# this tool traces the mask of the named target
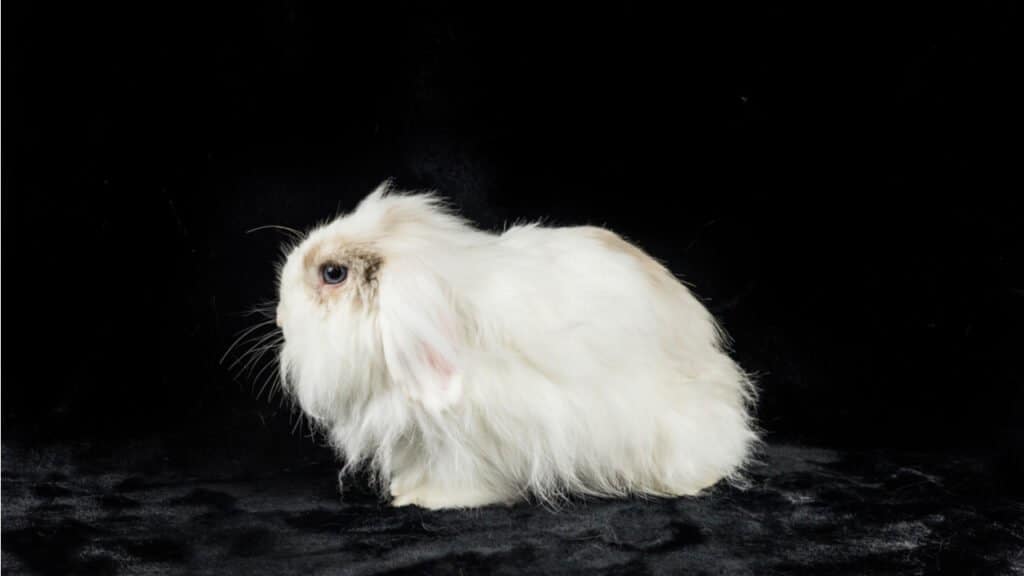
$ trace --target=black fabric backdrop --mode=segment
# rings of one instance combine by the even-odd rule
[[[272,298],[280,235],[246,230],[269,224],[303,227],[345,209],[389,176],[401,187],[437,189],[486,229],[543,217],[549,224],[604,224],[637,242],[688,281],[732,336],[741,365],[760,375],[759,419],[770,441],[845,449],[972,453],[986,463],[984,478],[1019,498],[1023,478],[1024,394],[1019,368],[1024,324],[1024,252],[1020,196],[1019,6],[1012,2],[677,6],[673,10],[620,4],[580,8],[329,3],[280,2],[25,3],[6,7],[3,110],[4,344],[3,385],[4,490],[16,454],[75,445],[105,457],[142,445],[179,469],[229,460],[248,470],[274,470],[308,458],[330,460],[329,450],[292,429],[294,415],[277,398],[257,397],[253,379],[217,363],[237,333],[254,321],[243,313]]]

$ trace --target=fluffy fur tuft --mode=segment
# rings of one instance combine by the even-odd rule
[[[512,502],[531,495],[552,503],[570,494],[617,496],[632,494],[692,495],[739,471],[757,440],[749,413],[755,394],[749,378],[723,350],[723,336],[711,315],[667,269],[639,249],[608,230],[595,227],[550,228],[534,224],[516,226],[497,236],[474,228],[429,194],[396,194],[385,184],[366,197],[353,212],[313,230],[291,252],[281,270],[277,320],[286,339],[280,357],[283,380],[303,411],[325,431],[346,462],[346,470],[368,465],[398,505],[413,504],[429,508],[469,507]],[[324,282],[321,268],[328,263],[344,265],[348,275],[339,285]]]

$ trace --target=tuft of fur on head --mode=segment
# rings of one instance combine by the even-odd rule
[[[416,504],[432,508],[468,507],[516,500],[528,495],[553,504],[572,494],[608,496],[694,494],[723,478],[737,479],[757,440],[751,416],[756,393],[751,378],[726,354],[724,333],[709,313],[666,267],[611,231],[591,226],[551,228],[536,224],[516,225],[497,235],[475,229],[433,194],[400,194],[385,181],[353,210],[313,229],[292,249],[280,270],[277,320],[286,339],[280,355],[281,377],[301,408],[329,437],[346,462],[346,471],[368,466],[398,504]],[[323,280],[326,265],[344,266],[348,276],[337,285]]]

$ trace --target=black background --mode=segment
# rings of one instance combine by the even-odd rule
[[[591,4],[585,9],[363,3],[257,2],[175,2],[5,5],[3,164],[4,291],[3,432],[6,443],[90,442],[99,449],[157,437],[169,456],[220,455],[279,462],[322,448],[295,431],[293,413],[217,362],[238,331],[255,321],[243,313],[271,298],[280,234],[245,231],[269,223],[303,228],[353,204],[386,177],[403,187],[437,188],[485,229],[542,217],[554,224],[600,223],[627,235],[686,279],[732,335],[741,364],[760,375],[760,421],[770,438],[827,445],[981,452],[1020,468],[1024,398],[1020,376],[1024,299],[1019,132],[1019,6],[1008,2],[776,5],[657,8]]]

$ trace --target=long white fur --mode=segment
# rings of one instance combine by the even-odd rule
[[[362,201],[356,210],[312,231],[291,253],[281,271],[278,318],[286,339],[280,359],[284,380],[304,411],[326,431],[351,470],[367,464],[390,490],[394,505],[414,504],[429,508],[472,507],[535,496],[549,503],[572,493],[611,496],[631,494],[692,495],[724,478],[734,477],[748,458],[756,438],[749,411],[754,398],[750,379],[723,350],[721,334],[712,316],[675,277],[647,255],[610,232],[594,227],[551,228],[533,224],[513,227],[499,236],[476,229],[449,211],[434,195],[393,193],[385,183]],[[351,276],[332,298],[320,298],[305,259],[308,250],[323,246],[356,246],[381,256],[374,286],[357,287]]]

